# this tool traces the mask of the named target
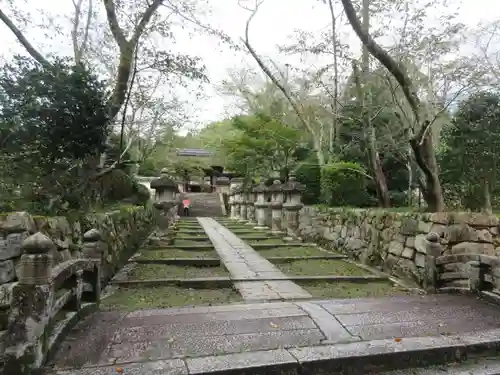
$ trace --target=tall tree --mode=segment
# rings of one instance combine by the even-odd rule
[[[426,184],[423,192],[430,211],[443,211],[445,207],[434,147],[430,130],[435,118],[428,110],[428,108],[418,95],[415,87],[404,66],[398,63],[363,29],[361,22],[359,20],[351,0],[342,0],[342,2],[346,15],[353,29],[363,44],[368,50],[394,77],[402,89],[406,99],[412,111],[415,125],[411,130],[413,134],[411,137],[410,142],[416,161],[426,178]]]
[[[482,206],[486,212],[492,213],[492,204],[491,191],[495,188],[500,165],[497,161],[500,157],[500,133],[498,126],[500,119],[500,97],[497,93],[489,92],[478,92],[461,103],[451,125],[445,129],[443,138],[444,148],[440,156],[444,181],[448,182],[452,189],[457,188],[452,185],[465,185],[478,188],[482,191]]]

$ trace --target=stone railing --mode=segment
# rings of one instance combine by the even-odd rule
[[[64,335],[79,319],[96,310],[100,302],[101,280],[101,267],[102,247],[88,246],[84,248],[82,258],[65,260],[55,265],[52,254],[57,245],[47,236],[38,232],[26,238],[22,244],[23,255],[20,260],[18,281],[12,288],[12,297],[6,330],[0,334],[0,374],[14,374],[19,375],[30,374],[32,370],[39,368],[56,347]]]
[[[101,256],[102,268],[101,276],[103,285],[124,265],[127,260],[154,229],[155,221],[152,207],[132,206],[128,205],[121,209],[105,213],[97,213],[83,214],[78,217],[49,217],[32,215],[26,212],[15,212],[0,214],[0,331],[5,330],[12,299],[12,289],[20,279],[22,244],[27,237],[35,233],[40,232],[48,237],[54,242],[55,246],[51,251],[52,263],[54,267],[69,260],[82,258],[82,249],[93,241],[105,247]],[[96,230],[100,235],[99,241],[94,239]]]

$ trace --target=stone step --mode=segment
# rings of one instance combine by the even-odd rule
[[[500,374],[500,360],[496,356],[491,358],[478,358],[461,362],[456,362],[439,365],[425,367],[391,371],[380,373],[378,375],[443,375],[447,374],[454,375],[496,375]]]
[[[461,336],[423,337],[410,337],[397,341],[393,339],[362,341],[345,340],[330,344],[297,345],[293,346],[289,344],[278,348],[189,357],[157,359],[158,356],[133,363],[118,362],[111,366],[103,363],[97,366],[75,369],[63,370],[47,368],[46,374],[55,375],[114,375],[120,372],[133,374],[156,375],[179,374],[177,375],[238,374],[246,373],[254,375],[281,374],[339,374],[362,375],[372,374],[385,375],[439,375],[443,374],[464,375],[500,375],[500,360],[493,356],[493,347],[497,347],[500,341],[491,339],[478,341],[479,335],[466,335],[468,339],[464,344]],[[309,341],[316,342],[321,335],[310,329],[302,331],[310,336]],[[489,353],[493,357],[477,358],[476,355]],[[138,351],[130,343],[125,349]],[[466,360],[468,355],[476,358]],[[211,339],[221,341],[217,336]],[[117,371],[120,366],[123,370]]]

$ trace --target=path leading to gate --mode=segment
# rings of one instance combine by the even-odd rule
[[[206,233],[246,303],[208,306],[155,309],[132,311],[101,311],[80,322],[67,337],[48,368],[46,374],[69,375],[117,375],[260,374],[323,374],[346,373],[352,375],[371,374],[389,374],[389,369],[436,363],[452,362],[472,356],[494,354],[500,346],[500,311],[498,307],[479,299],[463,295],[412,295],[378,298],[313,300],[310,293],[298,285],[229,229],[210,218],[197,218],[198,222]],[[457,367],[451,367],[448,373],[463,374],[493,374],[500,369],[498,361],[481,362],[461,365],[465,372],[457,372]],[[391,374],[446,374],[446,366],[435,369],[400,371]],[[285,298],[285,302],[256,302]]]
[[[290,280],[270,262],[258,254],[254,249],[225,227],[220,224],[212,218],[197,218],[200,224],[210,239],[222,261],[229,272],[234,279],[247,279],[250,281],[244,281],[236,282],[235,286],[246,301],[257,301],[277,299],[290,299],[311,298],[310,294],[302,288]],[[282,280],[271,280],[273,279],[284,279]]]

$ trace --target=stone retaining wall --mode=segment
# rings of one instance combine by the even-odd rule
[[[500,256],[499,220],[496,216],[473,213],[424,213],[392,212],[375,209],[371,210],[332,208],[304,207],[301,211],[299,232],[301,237],[318,243],[328,248],[337,250],[356,260],[421,286],[423,282],[426,258],[425,235],[431,231],[439,233],[444,255],[470,253]]]
[[[80,257],[83,233],[90,229],[94,228],[100,231],[107,246],[107,253],[104,254],[102,267],[105,279],[111,277],[126,261],[154,228],[154,209],[136,206],[106,213],[85,215],[78,218],[33,216],[26,212],[17,212],[0,214],[0,308],[10,304],[10,291],[18,277],[20,259],[22,251],[21,247],[23,240],[30,235],[39,231],[47,235],[54,241],[58,248],[52,252],[54,266],[65,260]]]

